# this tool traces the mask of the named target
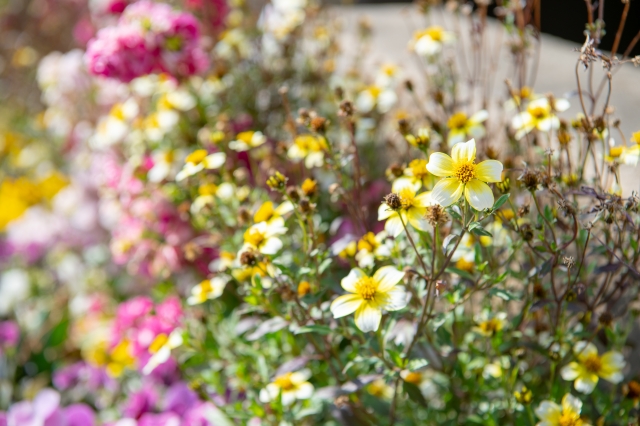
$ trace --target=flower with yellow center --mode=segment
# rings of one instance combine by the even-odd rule
[[[327,143],[324,137],[316,135],[305,134],[296,137],[293,144],[289,149],[287,153],[288,157],[294,160],[304,160],[306,168],[321,167],[324,163],[324,154],[327,148]]]
[[[605,160],[610,163],[615,163],[629,165],[635,167],[638,163],[639,158],[640,160],[640,145],[635,145],[629,146],[611,146],[609,149],[609,153],[605,156]]]
[[[358,241],[357,246],[358,251],[355,257],[358,264],[361,268],[373,267],[376,259],[384,259],[391,256],[391,251],[385,243],[387,234],[384,230],[376,235],[371,232],[367,233]]]
[[[333,301],[330,308],[334,318],[338,318],[355,313],[355,324],[362,332],[377,331],[382,315],[382,310],[393,311],[404,308],[408,303],[404,287],[396,285],[403,279],[405,273],[391,266],[386,266],[377,270],[372,277],[367,276],[360,268],[354,268],[341,282],[341,287],[350,294],[340,296]]]
[[[274,208],[273,202],[267,201],[261,205],[255,213],[253,219],[255,223],[264,222],[270,223],[275,222],[282,219],[284,215],[293,211],[293,205],[290,201],[285,201],[276,208]]]
[[[188,155],[185,160],[185,164],[180,172],[176,176],[176,180],[180,181],[190,176],[192,176],[205,169],[215,169],[220,167],[226,162],[226,154],[222,152],[218,152],[210,154],[205,149],[199,149]]]
[[[287,229],[284,225],[284,220],[281,218],[275,218],[270,223],[264,222],[260,222],[247,229],[244,234],[244,245],[241,251],[241,253],[248,250],[254,250],[266,255],[274,255],[282,248],[283,244],[281,240],[277,236],[286,233]]]
[[[625,361],[623,355],[618,352],[612,351],[607,352],[600,356],[596,347],[593,343],[585,341],[579,341],[573,348],[577,360],[570,363],[561,369],[561,375],[564,380],[573,381],[575,389],[583,393],[588,394],[593,391],[598,382],[599,378],[601,378],[615,384],[620,383],[623,379],[622,369],[625,367]]]
[[[560,122],[556,115],[554,109],[546,97],[540,98],[530,102],[527,106],[526,110],[515,116],[512,121],[512,126],[516,131],[515,138],[519,140],[523,138],[528,133],[536,129],[542,132],[548,132],[553,129],[558,129],[560,126]]]
[[[410,162],[407,168],[404,169],[404,174],[408,180],[412,182],[416,191],[420,189],[423,185],[426,186],[431,178],[431,176],[426,167],[428,163],[428,161],[424,159],[415,159]]]
[[[432,203],[431,192],[426,192],[416,195],[416,190],[413,184],[407,179],[398,179],[393,183],[392,192],[398,196],[401,206],[398,210],[393,210],[385,203],[381,204],[378,211],[378,220],[386,220],[385,227],[386,232],[395,238],[403,232],[405,226],[410,225],[421,231],[426,231],[430,228],[425,216],[428,208]]]
[[[131,354],[130,349],[131,344],[128,340],[124,339],[112,349],[108,357],[108,360],[106,364],[106,371],[109,376],[114,377],[118,377],[122,374],[124,370],[131,367],[135,364],[135,360]]]
[[[179,347],[183,344],[182,331],[176,328],[168,337],[165,333],[159,333],[149,347],[149,351],[152,355],[147,362],[142,370],[143,374],[148,375],[158,366],[169,360],[172,350]]]
[[[517,89],[510,99],[505,102],[504,106],[505,110],[510,111],[515,109],[521,105],[524,101],[528,101],[534,97],[535,95],[532,88],[527,86],[522,86],[519,91]]]
[[[444,45],[452,42],[455,38],[453,33],[446,31],[440,26],[432,26],[422,30],[418,31],[414,33],[413,39],[410,43],[410,48],[415,51],[419,56],[432,57],[441,52]]]
[[[251,149],[262,145],[266,142],[267,138],[260,132],[249,131],[245,131],[240,133],[236,136],[236,140],[229,142],[229,148],[236,151],[241,152],[247,151]]]
[[[582,406],[582,402],[577,398],[570,394],[566,394],[562,399],[561,405],[551,401],[543,401],[535,410],[535,414],[541,421],[535,426],[589,426],[589,424],[583,421],[580,416]]]
[[[187,304],[192,305],[201,304],[208,300],[212,300],[221,296],[227,283],[227,279],[220,276],[216,276],[208,280],[204,280],[199,284],[193,287],[191,292],[192,294],[187,300]]]
[[[630,141],[639,145],[640,145],[640,131],[638,131],[633,133],[631,138]]]
[[[396,103],[397,101],[397,96],[394,90],[378,86],[370,86],[359,93],[356,99],[355,104],[358,111],[364,114],[371,112],[375,109],[378,113],[383,114],[389,112]]]
[[[463,141],[469,137],[480,138],[484,136],[486,132],[483,123],[488,117],[488,113],[486,110],[482,110],[469,117],[463,112],[458,112],[452,115],[447,122],[447,126],[449,130],[447,141],[450,147],[451,146]]]
[[[97,124],[96,129],[89,141],[90,145],[95,148],[104,148],[112,145],[124,139],[130,131],[131,124],[139,113],[139,107],[135,99],[131,98],[122,103],[114,105],[108,115],[102,117]]]
[[[484,311],[482,316],[477,319],[477,325],[471,329],[482,336],[491,337],[501,331],[504,327],[507,314],[504,312],[497,313],[496,315],[492,316],[489,315],[488,312]]]
[[[280,395],[283,406],[287,406],[291,404],[296,400],[303,400],[308,399],[312,396],[314,389],[313,385],[307,381],[311,376],[311,372],[306,369],[295,372],[288,372],[278,376],[261,391],[259,396],[260,402],[267,403],[276,400]]]
[[[441,153],[432,153],[427,168],[434,176],[444,177],[435,186],[431,194],[431,199],[444,207],[448,206],[456,202],[463,194],[471,206],[477,210],[483,210],[493,206],[494,198],[492,191],[485,182],[502,182],[503,164],[496,160],[487,160],[477,164],[475,162],[476,152],[475,139],[464,143],[458,143],[452,148],[451,156]]]

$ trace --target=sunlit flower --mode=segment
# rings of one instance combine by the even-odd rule
[[[399,72],[399,68],[394,64],[388,63],[383,65],[382,65],[380,69],[376,78],[376,85],[380,87],[391,87],[397,80]]]
[[[311,376],[310,370],[305,369],[295,372],[288,372],[278,376],[261,391],[259,397],[261,402],[266,403],[276,400],[280,396],[283,405],[287,406],[291,404],[296,400],[303,400],[308,399],[312,396],[314,389],[313,385],[307,381]]]
[[[503,166],[498,160],[486,160],[478,164],[475,163],[476,152],[475,139],[464,143],[458,143],[452,148],[451,157],[443,153],[435,153],[431,154],[427,168],[433,175],[445,178],[438,182],[431,193],[431,199],[445,207],[455,203],[463,194],[472,207],[479,211],[492,207],[494,202],[493,192],[485,182],[501,182]]]
[[[357,246],[358,251],[355,257],[360,267],[363,268],[372,267],[376,259],[383,259],[388,257],[392,254],[390,248],[385,244],[385,240],[388,234],[384,231],[377,234],[377,235],[370,232],[366,234],[358,241]]]
[[[186,157],[184,166],[181,171],[177,175],[175,180],[180,181],[187,177],[192,176],[205,169],[215,169],[220,167],[226,162],[226,154],[222,152],[218,152],[210,154],[204,149],[200,149],[193,152]]]
[[[600,377],[614,384],[622,382],[623,378],[622,370],[626,364],[623,355],[618,352],[612,351],[607,352],[600,356],[596,347],[593,343],[585,341],[581,341],[576,343],[573,349],[577,360],[570,363],[561,370],[561,374],[564,380],[574,381],[574,388],[580,392],[588,394],[592,392],[597,384]]]
[[[274,208],[273,202],[267,201],[261,205],[255,213],[253,219],[255,223],[263,222],[272,223],[277,221],[282,220],[283,216],[293,211],[294,207],[292,203],[288,201],[281,203],[278,207]]]
[[[284,225],[284,221],[280,218],[279,220],[274,220],[270,223],[264,222],[260,222],[247,229],[244,234],[244,245],[241,252],[251,249],[263,254],[274,255],[282,248],[283,244],[281,240],[277,236],[286,233],[287,229]]]
[[[463,112],[458,112],[452,115],[447,122],[447,126],[449,130],[447,141],[450,146],[463,141],[469,137],[480,138],[484,136],[486,132],[483,122],[487,120],[488,116],[488,112],[486,110],[482,110],[469,117]]]
[[[629,146],[611,146],[609,149],[608,155],[605,156],[605,160],[610,163],[618,163],[633,166],[635,167],[638,163],[640,156],[640,145],[635,145]]]
[[[577,398],[570,394],[566,394],[562,399],[561,405],[551,401],[543,401],[535,410],[535,414],[541,421],[535,426],[589,426],[589,424],[583,421],[580,416],[582,406],[582,402]]]
[[[358,111],[364,114],[368,113],[374,110],[382,114],[390,111],[397,101],[397,96],[394,90],[378,86],[370,86],[359,93],[355,101],[355,105]]]
[[[505,325],[505,320],[508,315],[504,312],[499,312],[492,316],[485,310],[481,315],[476,318],[476,324],[478,324],[471,329],[479,334],[487,337],[491,337],[502,330]]]
[[[163,333],[158,334],[149,347],[149,351],[152,355],[147,362],[142,371],[145,375],[150,373],[158,366],[169,360],[172,350],[179,347],[183,344],[182,332],[180,329],[176,329],[170,333],[172,334],[167,335]]]
[[[413,39],[410,43],[410,47],[419,55],[429,57],[436,55],[442,51],[443,45],[451,43],[455,40],[454,34],[445,30],[439,26],[432,26],[422,30],[418,31],[414,33]]]
[[[245,131],[240,133],[236,136],[236,140],[229,142],[229,148],[236,151],[240,152],[247,151],[253,148],[263,145],[267,140],[266,136],[259,131],[256,132],[252,131]]]
[[[404,308],[407,304],[407,299],[404,287],[396,285],[403,279],[405,273],[391,266],[386,266],[377,270],[372,277],[367,276],[361,269],[355,268],[341,281],[342,288],[351,294],[341,295],[333,301],[330,308],[335,318],[340,318],[355,312],[355,324],[362,332],[377,331],[382,317],[382,310],[393,311]]]
[[[386,220],[385,227],[386,232],[395,238],[403,232],[405,226],[410,225],[419,230],[424,231],[429,230],[429,224],[425,217],[428,208],[432,203],[431,192],[426,192],[416,195],[415,186],[407,179],[398,179],[394,184],[392,188],[392,192],[397,195],[401,204],[400,208],[396,210],[391,209],[386,203],[382,203],[378,210],[378,220]]]
[[[552,106],[548,98],[544,97],[532,101],[528,104],[526,110],[515,116],[512,121],[512,126],[516,131],[515,139],[522,139],[528,133],[535,129],[542,132],[547,132],[553,129],[558,129],[560,126],[560,122],[554,111],[559,111]],[[562,108],[559,110],[563,110],[569,106],[564,104],[565,100],[559,100],[555,103],[557,108]]]
[[[279,270],[270,263],[265,261],[263,262],[259,262],[254,265],[250,265],[234,269],[231,273],[234,278],[235,279],[240,282],[251,281],[252,285],[255,285],[255,276],[259,277],[263,288],[271,288],[273,282],[273,278],[279,274]]]
[[[523,86],[509,99],[504,103],[505,110],[510,111],[515,109],[521,105],[525,102],[531,100],[536,96],[534,93],[532,88],[527,86]]]
[[[315,135],[305,134],[295,138],[293,145],[289,148],[288,153],[289,158],[296,160],[304,160],[306,168],[321,167],[324,163],[324,155],[327,148],[327,143],[324,137]]]
[[[111,109],[108,115],[101,117],[94,132],[89,141],[92,146],[99,149],[107,147],[121,141],[127,135],[130,130],[131,122],[139,115],[139,107],[134,99],[128,99],[127,101],[114,105]]]
[[[420,189],[423,185],[426,186],[431,176],[426,168],[428,161],[424,159],[415,159],[410,162],[407,168],[404,169],[404,175],[413,183],[416,190]]]
[[[217,298],[221,296],[227,283],[227,279],[220,276],[216,276],[207,280],[203,280],[199,285],[194,286],[191,292],[192,294],[187,300],[188,305],[194,305],[204,303],[205,301]]]

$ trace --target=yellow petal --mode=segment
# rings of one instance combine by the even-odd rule
[[[487,160],[477,164],[475,172],[475,177],[481,181],[486,182],[502,182],[502,175],[503,165],[499,161],[495,160]]]
[[[461,163],[472,162],[475,160],[476,152],[476,146],[475,139],[472,139],[467,142],[462,143],[462,142],[455,144],[452,149],[452,158],[454,163]]]
[[[483,210],[492,207],[494,202],[493,194],[488,185],[477,179],[473,179],[466,184],[464,192],[465,192],[465,197],[473,208],[477,210]]]
[[[435,176],[444,177],[452,176],[454,173],[454,164],[452,159],[449,155],[442,153],[438,152],[432,154],[426,167],[429,172]]]
[[[431,193],[431,200],[439,204],[444,207],[446,207],[456,202],[461,197],[464,186],[457,178],[446,178],[439,181],[435,186]]]

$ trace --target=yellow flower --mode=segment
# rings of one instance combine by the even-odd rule
[[[317,180],[316,182],[314,179],[306,178],[301,185],[301,189],[304,194],[309,197],[313,197],[317,193],[318,189]]]
[[[422,30],[415,32],[412,42],[411,41],[410,46],[418,55],[429,57],[433,56],[441,52],[443,45],[452,42],[454,39],[453,33],[446,31],[440,26],[432,26]]]
[[[110,354],[106,367],[107,373],[112,377],[118,377],[122,374],[124,370],[133,366],[135,362],[135,360],[130,352],[130,342],[124,338],[118,345],[114,347]]]
[[[424,185],[426,186],[431,176],[426,168],[428,161],[424,159],[415,159],[409,163],[408,167],[404,171],[404,175],[413,183],[416,190],[420,189]]]
[[[273,202],[267,201],[261,205],[255,213],[253,218],[255,223],[264,222],[271,223],[280,219],[286,214],[293,211],[293,207],[292,202],[286,201],[281,204],[275,209]]]
[[[553,129],[558,129],[561,123],[554,113],[554,109],[547,97],[534,100],[527,105],[527,109],[514,117],[512,121],[512,126],[516,131],[515,139],[522,139],[528,133],[535,129],[545,133]],[[554,106],[561,107],[561,111],[569,107],[568,103],[565,105],[566,100],[558,99]]]
[[[356,241],[350,241],[343,246],[345,247],[340,247],[340,249],[338,252],[338,256],[343,259],[347,259],[352,258],[356,255],[357,251],[357,245]]]
[[[180,181],[205,169],[215,169],[220,167],[226,162],[226,154],[222,152],[218,152],[210,154],[204,149],[200,149],[193,152],[186,157],[184,166],[180,172],[176,175],[176,180]]]
[[[270,223],[264,222],[258,223],[250,227],[244,234],[244,245],[241,252],[248,250],[254,250],[264,254],[273,255],[277,253],[282,248],[283,244],[281,240],[276,236],[283,234],[287,231],[287,228],[283,226],[284,222],[282,218],[273,219]]]
[[[472,207],[479,211],[492,207],[494,202],[493,192],[485,182],[502,182],[501,174],[504,166],[497,160],[488,160],[475,164],[476,151],[475,140],[473,139],[465,143],[458,143],[452,148],[451,157],[443,153],[435,153],[431,154],[427,168],[433,175],[445,178],[438,182],[431,193],[431,199],[445,207],[456,202],[463,194]]]
[[[145,375],[150,374],[157,366],[166,362],[169,358],[171,354],[171,350],[175,349],[183,344],[182,331],[176,328],[168,337],[166,334],[162,333],[157,336],[156,337],[149,347],[149,351],[152,355],[145,365],[142,371]]]
[[[245,131],[240,133],[236,136],[236,140],[229,142],[229,148],[236,151],[241,152],[263,145],[267,139],[261,132]]]
[[[386,266],[377,270],[372,277],[367,276],[360,268],[354,268],[341,282],[342,288],[351,294],[341,295],[333,301],[330,308],[335,318],[340,318],[355,312],[355,324],[362,332],[377,331],[381,320],[382,310],[393,311],[404,308],[407,304],[405,288],[396,285],[404,278],[404,273],[391,266]]]
[[[541,421],[535,426],[589,426],[589,424],[583,421],[580,416],[582,406],[582,402],[571,394],[567,394],[563,397],[561,406],[551,401],[544,401],[536,408],[535,412],[537,416]]]
[[[452,146],[459,142],[464,141],[467,137],[480,138],[485,135],[485,128],[482,123],[488,119],[488,113],[486,110],[482,110],[469,117],[464,112],[458,112],[451,116],[447,122],[447,126],[449,129],[448,139],[447,139],[449,146]]]
[[[324,153],[327,148],[327,143],[325,137],[307,134],[296,137],[293,145],[289,148],[288,153],[289,158],[296,160],[304,159],[306,168],[321,167],[324,163]]]
[[[205,301],[217,298],[221,296],[227,283],[227,279],[217,276],[208,280],[204,280],[193,288],[191,292],[192,294],[187,300],[188,305],[192,305],[204,303]]]
[[[281,395],[282,404],[288,406],[296,400],[301,400],[308,399],[312,396],[314,389],[313,385],[307,381],[311,376],[311,372],[306,369],[295,372],[288,372],[278,376],[261,391],[259,397],[261,402],[267,403],[276,399]]]
[[[432,130],[428,128],[419,128],[417,135],[409,134],[406,135],[405,138],[409,144],[419,149],[426,150],[429,146],[431,142],[432,138]]]
[[[491,316],[485,311],[482,316],[477,319],[477,326],[473,327],[472,330],[481,335],[488,337],[492,336],[503,329],[505,324],[505,320],[508,315],[504,312],[500,312],[493,316]]]
[[[631,138],[630,141],[635,143],[639,145],[640,145],[640,131],[633,133]]]
[[[312,288],[310,283],[306,281],[301,281],[303,282],[300,282],[297,288],[297,292],[299,297],[303,297],[312,292]]]
[[[635,144],[630,147],[622,146],[611,146],[609,149],[609,154],[605,156],[605,160],[610,163],[618,163],[623,164],[630,165],[635,167],[638,163],[640,156],[640,145]]]
[[[391,255],[391,250],[385,245],[384,241],[388,234],[384,231],[377,234],[377,235],[370,232],[366,234],[358,241],[356,259],[358,261],[358,265],[362,268],[371,267],[374,265],[375,259],[383,259]]]
[[[600,356],[596,347],[593,343],[585,341],[579,341],[574,347],[574,351],[577,361],[572,362],[567,365],[561,370],[561,374],[564,380],[574,381],[574,388],[580,392],[588,394],[593,391],[600,377],[614,384],[620,383],[624,377],[621,371],[625,365],[625,361],[623,355],[618,352],[612,351],[607,352]]]
[[[392,188],[393,193],[399,197],[401,205],[400,209],[396,210],[390,209],[388,205],[384,203],[379,207],[378,214],[378,220],[386,220],[385,229],[387,233],[395,238],[404,231],[403,221],[406,226],[410,224],[415,228],[422,231],[427,231],[429,226],[425,216],[428,208],[432,203],[432,197],[430,192],[426,192],[416,195],[416,190],[414,184],[406,178],[402,178],[395,181]]]

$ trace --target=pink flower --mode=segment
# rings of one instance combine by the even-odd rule
[[[124,25],[120,25],[116,27],[108,27],[100,30],[95,38],[89,42],[85,56],[89,70],[93,74],[117,79],[124,82],[128,82],[139,76],[150,74],[157,68],[157,53],[149,49],[143,33],[136,27]]]

